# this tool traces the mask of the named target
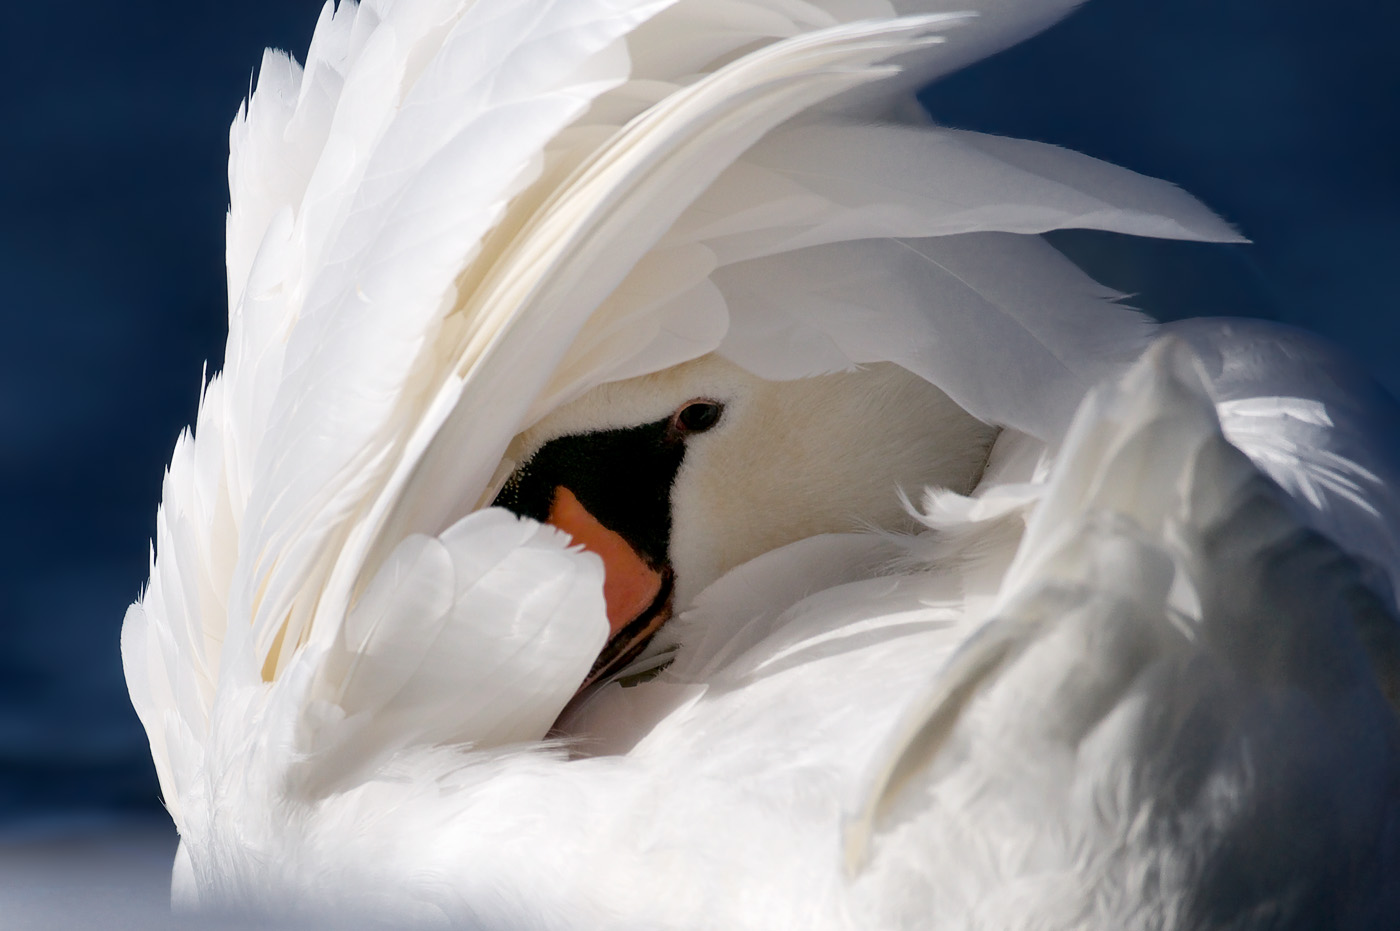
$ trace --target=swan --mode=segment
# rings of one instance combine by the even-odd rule
[[[601,676],[634,658],[662,628],[674,605],[683,607],[726,572],[772,549],[819,534],[874,528],[912,530],[917,526],[895,489],[935,486],[970,493],[981,473],[997,430],[968,415],[935,386],[899,367],[883,362],[860,370],[786,381],[763,380],[713,353],[651,375],[604,384],[555,411],[513,440],[507,459],[519,464],[493,502],[519,515],[552,524],[604,559],[604,592],[612,636],[591,677]]]
[[[303,66],[270,52],[230,133],[229,349],[166,473],[148,586],[123,623],[122,662],[180,841],[171,886],[176,905],[502,927],[1163,927],[1381,924],[1397,908],[1396,521],[1393,412],[1324,347],[1284,328],[1210,321],[1155,327],[1037,237],[1062,226],[1228,242],[1239,235],[1181,190],[1055,147],[922,125],[903,106],[909,90],[1046,27],[1075,6],[1071,1],[734,0],[348,0],[324,7]]]

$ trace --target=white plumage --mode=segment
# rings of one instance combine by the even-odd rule
[[[515,927],[1171,927],[1376,926],[1395,910],[1400,853],[1396,514],[1394,457],[1367,437],[1395,429],[1389,402],[1363,398],[1324,349],[1279,328],[1197,321],[1143,353],[1157,331],[1034,235],[1063,226],[1225,241],[1233,231],[1179,189],[1052,146],[919,125],[901,104],[910,88],[1026,36],[1072,9],[1072,0],[649,0],[349,0],[324,10],[304,66],[271,52],[230,136],[229,351],[167,473],[149,585],[122,630],[127,677],[182,844],[175,871],[176,902]],[[644,684],[610,682],[570,702],[609,636],[601,561],[558,531],[485,505],[548,438],[653,421],[693,396],[732,402],[718,431],[688,446],[671,495],[677,616],[629,673],[673,662]],[[921,503],[922,534],[911,530],[895,485]]]

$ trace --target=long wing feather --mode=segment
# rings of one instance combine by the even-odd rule
[[[304,71],[285,56],[269,53],[256,91],[231,130],[229,245],[230,337],[224,372],[205,391],[195,436],[181,439],[167,479],[150,585],[131,616],[132,696],[152,736],[167,803],[183,827],[180,800],[204,764],[174,765],[173,758],[210,742],[211,713],[220,698],[274,676],[297,644],[284,633],[299,596],[314,603],[315,569],[344,512],[355,510],[355,482],[392,460],[392,434],[382,435],[401,398],[417,389],[409,370],[440,323],[441,303],[453,295],[452,279],[503,203],[539,170],[541,148],[592,99],[626,77],[626,56],[608,51],[617,38],[664,3],[474,4],[444,2],[326,6]],[[473,160],[469,151],[513,141],[516,153]],[[523,118],[506,133],[488,132],[507,110]],[[160,738],[176,719],[186,735],[178,743]],[[497,186],[482,185],[481,165],[492,165]],[[471,81],[474,46],[488,51]],[[520,71],[493,70],[504,55]],[[424,204],[433,186],[445,205]],[[475,22],[461,27],[470,5]]]
[[[718,179],[678,222],[663,242],[702,241],[714,250],[721,265],[814,245],[881,237],[924,237],[987,231],[1039,233],[1062,228],[1095,228],[1146,236],[1239,242],[1240,236],[1196,200],[1174,186],[1056,146],[962,131],[884,124],[819,124],[783,128],[765,137]]]
[[[909,241],[881,240],[811,248],[726,267],[713,276],[730,303],[732,325],[720,352],[769,378],[789,378],[881,360],[894,361],[939,385],[963,407],[982,419],[1015,427],[1046,440],[1059,436],[1086,389],[1134,357],[1152,331],[1148,320],[1105,299],[1112,296],[1038,238],[984,233]]]
[[[309,212],[308,267],[315,270],[287,349],[286,368],[265,443],[275,454],[265,458],[247,514],[261,532],[244,538],[241,555],[249,577],[233,598],[232,613],[253,618],[263,653],[272,654],[275,637],[291,647],[301,642],[347,523],[393,462],[406,407],[421,388],[413,373],[439,326],[444,303],[454,298],[453,280],[515,192],[531,177],[536,154],[551,137],[586,108],[587,101],[626,73],[601,78],[587,61],[646,15],[647,5],[597,3],[525,7],[512,3],[475,3],[453,26],[435,57],[399,102],[375,87],[368,116],[350,121],[345,149],[371,144],[371,154],[348,175],[323,160],[327,178],[353,192]],[[408,61],[390,56],[390,64],[366,71],[366,78],[396,90]],[[317,213],[336,239],[316,250]],[[392,32],[373,48],[388,56],[398,37]],[[314,178],[307,204],[319,206]],[[271,654],[272,674],[284,657]],[[563,30],[550,17],[565,18]]]

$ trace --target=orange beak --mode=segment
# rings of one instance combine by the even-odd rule
[[[604,594],[610,628],[609,641],[582,687],[586,687],[604,674],[624,665],[637,655],[669,616],[669,587],[663,574],[647,564],[624,538],[598,521],[579,501],[569,489],[561,485],[555,488],[547,522],[570,535],[574,542],[601,557],[605,568]]]
[[[604,526],[585,508],[567,487],[557,486],[547,522],[570,535],[574,542],[601,557],[605,567],[604,593],[610,626],[610,636],[614,636],[651,606],[660,592],[662,583],[661,574],[648,566],[622,536]]]

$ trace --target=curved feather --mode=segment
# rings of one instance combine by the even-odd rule
[[[305,762],[294,768],[296,782],[316,797],[334,787],[352,785],[402,747],[458,744],[478,750],[542,739],[585,677],[608,635],[600,559],[572,548],[566,534],[493,508],[468,516],[439,537],[411,536],[400,543],[350,612],[311,689],[297,751]]]

